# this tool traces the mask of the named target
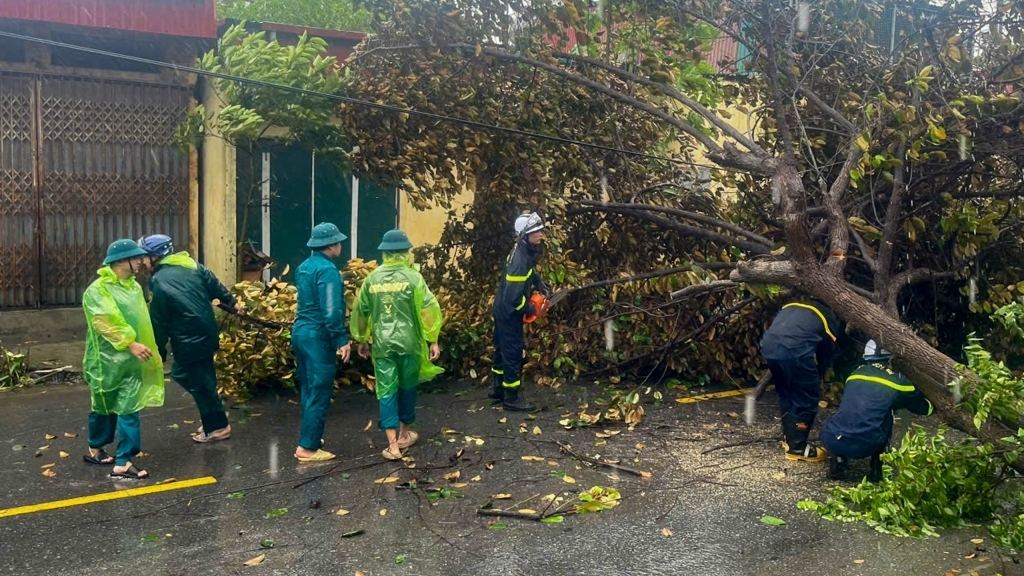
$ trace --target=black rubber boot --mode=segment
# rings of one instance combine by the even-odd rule
[[[812,446],[808,442],[810,424],[801,422],[793,414],[785,414],[782,419],[783,431],[786,439],[784,444],[786,459],[806,462],[817,463],[825,460],[827,452],[824,448]]]
[[[841,480],[845,479],[847,464],[847,459],[843,457],[834,454],[830,454],[829,457],[828,478],[831,480]]]
[[[535,406],[519,396],[519,387],[515,387],[513,388],[505,388],[504,393],[503,406],[505,410],[514,411],[524,411],[528,412],[534,410]]]
[[[883,476],[882,463],[880,459],[880,454],[876,454],[871,457],[869,472],[867,478],[869,482],[877,484],[882,481]]]
[[[505,394],[503,384],[503,379],[502,375],[496,373],[492,373],[492,378],[490,390],[488,396],[489,398],[500,401],[504,399]]]

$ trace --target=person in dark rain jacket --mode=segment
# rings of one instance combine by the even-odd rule
[[[300,462],[319,462],[333,459],[336,455],[322,449],[327,415],[331,404],[337,367],[336,357],[340,356],[343,362],[348,362],[350,354],[349,335],[345,325],[346,309],[343,281],[337,267],[332,260],[341,257],[342,243],[347,238],[333,223],[321,223],[314,227],[307,245],[312,251],[311,256],[299,266],[295,274],[298,303],[292,334],[292,343],[297,362],[297,373],[299,378],[302,409],[301,433],[295,456]]]
[[[829,478],[836,480],[844,479],[848,459],[871,458],[868,478],[870,482],[880,482],[882,478],[882,466],[880,455],[888,449],[893,430],[895,410],[906,409],[918,415],[931,415],[935,407],[902,373],[891,370],[891,353],[883,349],[878,350],[874,340],[870,340],[865,347],[864,362],[847,378],[839,411],[822,424],[821,441],[829,452]]]
[[[514,226],[518,241],[507,258],[492,310],[495,327],[494,344],[495,348],[492,367],[492,386],[489,396],[496,400],[501,400],[505,409],[515,411],[530,411],[535,407],[522,398],[520,372],[522,366],[524,345],[523,318],[536,313],[529,301],[531,295],[535,290],[547,296],[550,291],[534,269],[536,256],[544,239],[545,224],[541,216],[535,213],[519,215]]]
[[[172,239],[166,235],[156,234],[143,237],[138,243],[150,255],[150,266],[153,272],[150,282],[151,295],[150,312],[156,337],[157,349],[162,359],[166,360],[168,340],[173,350],[174,358],[171,377],[193,396],[202,421],[202,427],[192,437],[198,444],[230,439],[231,430],[223,404],[217,390],[217,378],[214,357],[219,348],[219,327],[213,311],[212,302],[217,300],[230,307],[236,307],[236,300],[209,270],[191,258],[187,252],[174,253]]]
[[[808,443],[809,434],[817,414],[822,379],[831,364],[836,336],[841,332],[839,322],[831,310],[823,303],[814,299],[785,304],[761,339],[761,351],[768,364],[779,399],[786,459],[808,462],[823,462],[827,451]]]

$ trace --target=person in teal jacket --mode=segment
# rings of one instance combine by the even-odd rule
[[[379,428],[385,431],[389,446],[381,453],[386,460],[402,459],[402,451],[415,443],[419,436],[408,428],[414,423],[418,383],[430,380],[444,370],[431,364],[441,355],[437,342],[442,322],[440,306],[411,260],[411,242],[402,230],[391,230],[385,234],[378,249],[383,251],[383,265],[375,269],[363,282],[352,311],[353,338],[359,343],[359,355],[365,359],[371,356],[370,338],[380,413]]]
[[[154,333],[142,289],[134,277],[148,255],[132,239],[120,239],[111,244],[97,278],[83,293],[83,308],[87,323],[86,343],[83,364],[83,376],[91,391],[91,412],[89,416],[89,451],[82,459],[87,463],[97,465],[114,465],[110,476],[131,479],[149,478],[148,472],[137,468],[132,461],[141,451],[141,431],[139,413],[143,408],[161,406],[164,402],[164,379],[161,359],[153,353],[156,347]],[[119,439],[115,458],[108,455],[103,448],[114,441],[115,428]]]
[[[143,237],[138,244],[150,254],[150,267],[153,271],[150,282],[151,294],[150,313],[156,337],[157,350],[165,363],[167,358],[166,346],[169,340],[175,355],[171,376],[178,384],[192,395],[200,414],[202,426],[191,438],[198,443],[206,443],[230,439],[231,430],[223,404],[217,390],[217,376],[214,357],[219,348],[219,327],[213,311],[212,301],[217,300],[230,307],[236,307],[236,300],[211,271],[191,258],[187,252],[175,253],[172,239],[167,235],[156,234]]]
[[[333,260],[342,255],[342,242],[347,238],[333,223],[321,223],[314,227],[307,245],[312,251],[311,256],[299,266],[294,275],[298,301],[295,321],[292,332],[292,343],[297,363],[297,373],[300,384],[302,419],[300,437],[295,456],[300,462],[319,462],[333,459],[336,455],[322,449],[327,415],[330,407],[337,367],[336,356],[340,356],[343,362],[348,362],[350,354],[349,335],[345,325],[346,309],[343,280]]]

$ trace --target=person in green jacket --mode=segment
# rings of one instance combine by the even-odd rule
[[[347,363],[350,355],[349,336],[345,325],[346,309],[343,281],[337,267],[332,260],[341,257],[342,243],[347,237],[332,223],[322,223],[315,226],[307,245],[312,251],[311,256],[299,266],[295,274],[297,297],[296,319],[292,331],[292,345],[296,357],[302,408],[302,422],[299,442],[294,455],[300,462],[319,462],[333,459],[336,455],[322,449],[327,415],[331,404],[337,367],[337,356]]]
[[[110,476],[119,478],[144,479],[149,477],[149,473],[136,467],[131,460],[141,451],[140,409],[164,404],[164,381],[162,360],[152,352],[156,349],[155,337],[142,289],[135,279],[135,274],[144,264],[147,253],[131,239],[120,239],[111,244],[97,278],[83,293],[83,308],[87,323],[86,347],[83,362],[83,376],[91,391],[91,412],[89,416],[89,453],[82,458],[87,463],[97,465],[114,465]],[[108,455],[103,448],[114,441],[115,428],[119,437],[115,458]]]
[[[205,443],[226,440],[231,437],[231,430],[223,404],[217,390],[217,377],[214,357],[219,348],[219,327],[213,311],[212,301],[217,300],[226,305],[237,309],[236,301],[226,287],[221,284],[211,271],[191,258],[187,252],[175,253],[172,239],[167,235],[153,234],[139,240],[140,247],[149,253],[149,267],[154,271],[150,280],[151,298],[150,311],[158,351],[162,360],[166,362],[168,340],[173,350],[174,358],[171,376],[178,384],[192,395],[200,414],[202,427],[191,437],[196,443]]]
[[[412,245],[404,231],[392,230],[385,234],[378,249],[383,251],[383,265],[371,272],[362,285],[353,308],[351,322],[354,338],[359,344],[359,355],[366,360],[372,354],[380,412],[379,427],[386,432],[388,447],[381,453],[386,460],[402,459],[402,451],[415,443],[419,436],[408,427],[415,422],[415,409],[418,383],[430,380],[444,370],[431,364],[441,356],[437,341],[442,322],[439,304],[412,262],[410,252]]]

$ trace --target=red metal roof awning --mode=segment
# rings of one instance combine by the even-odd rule
[[[215,12],[215,0],[1,0],[0,5],[0,19],[13,19],[176,36],[213,39],[217,37],[217,22]]]

